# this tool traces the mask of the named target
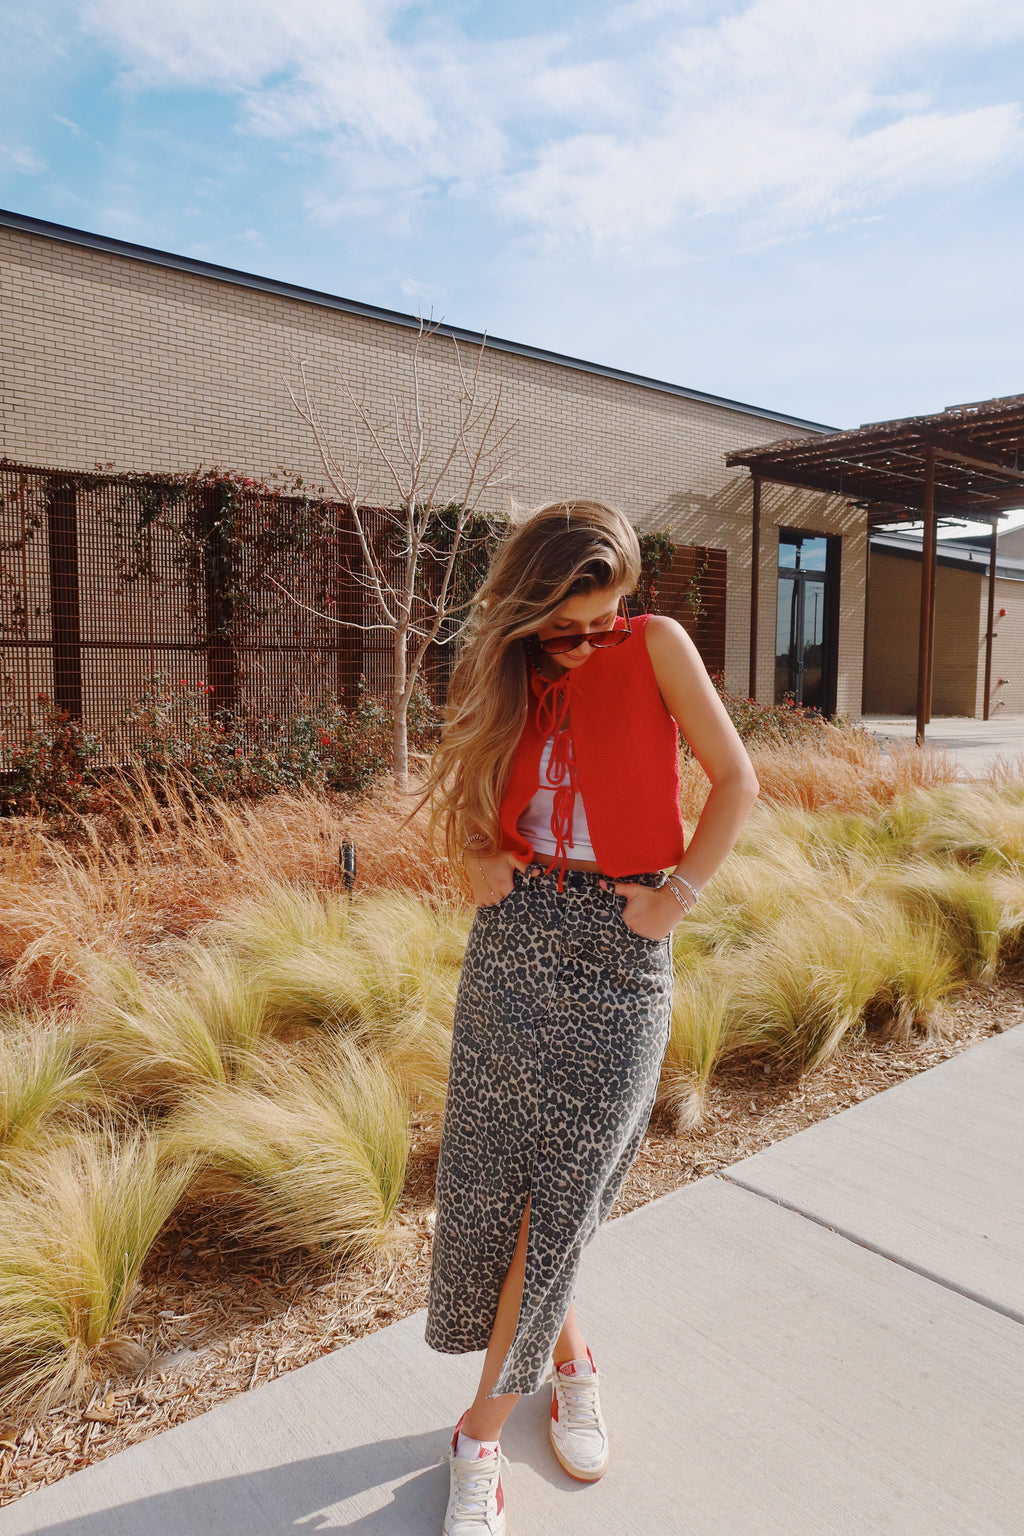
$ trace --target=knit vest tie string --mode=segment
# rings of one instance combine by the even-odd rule
[[[569,718],[571,674],[566,673],[561,677],[547,682],[539,694],[537,708],[537,725],[543,738],[552,737],[552,746],[546,776],[554,790],[551,826],[555,852],[544,873],[549,873],[558,865],[558,890],[562,893],[569,848],[573,847],[572,832],[575,801],[578,789]]]

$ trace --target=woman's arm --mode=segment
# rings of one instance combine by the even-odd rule
[[[760,789],[750,759],[692,641],[676,620],[663,616],[651,616],[646,627],[647,648],[662,698],[712,785],[689,845],[675,870],[699,893],[731,851]],[[628,896],[625,916],[630,926],[649,937],[663,937],[683,914],[671,892],[618,882],[615,891]]]

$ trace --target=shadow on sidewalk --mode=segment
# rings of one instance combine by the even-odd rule
[[[325,1456],[288,1462],[273,1468],[218,1479],[106,1506],[88,1514],[35,1528],[49,1536],[204,1536],[283,1536],[287,1533],[344,1530],[354,1536],[434,1536],[440,1531],[448,1494],[447,1449],[450,1430],[432,1432],[369,1443]],[[514,1481],[516,1465],[528,1464],[538,1476],[562,1489],[586,1492],[590,1486],[572,1481],[555,1462],[547,1442],[548,1392],[544,1390],[522,1404],[509,1425],[504,1447],[513,1464],[509,1484]],[[31,1497],[24,1505],[12,1506],[31,1518]],[[5,1527],[0,1511],[0,1534]]]

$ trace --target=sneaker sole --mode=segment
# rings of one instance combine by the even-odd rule
[[[593,1471],[580,1469],[567,1462],[553,1436],[549,1432],[549,1439],[556,1458],[563,1469],[569,1476],[576,1480],[586,1482],[595,1482],[603,1476],[609,1463],[610,1453],[606,1454],[604,1461],[599,1469]]]

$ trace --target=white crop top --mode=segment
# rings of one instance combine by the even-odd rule
[[[553,857],[558,852],[552,830],[552,822],[554,795],[562,780],[549,781],[548,774],[554,737],[549,737],[544,744],[539,769],[540,782],[539,788],[517,821],[517,830],[533,848],[535,854]],[[571,838],[566,839],[572,859],[596,862],[582,795],[577,789],[574,801]]]

